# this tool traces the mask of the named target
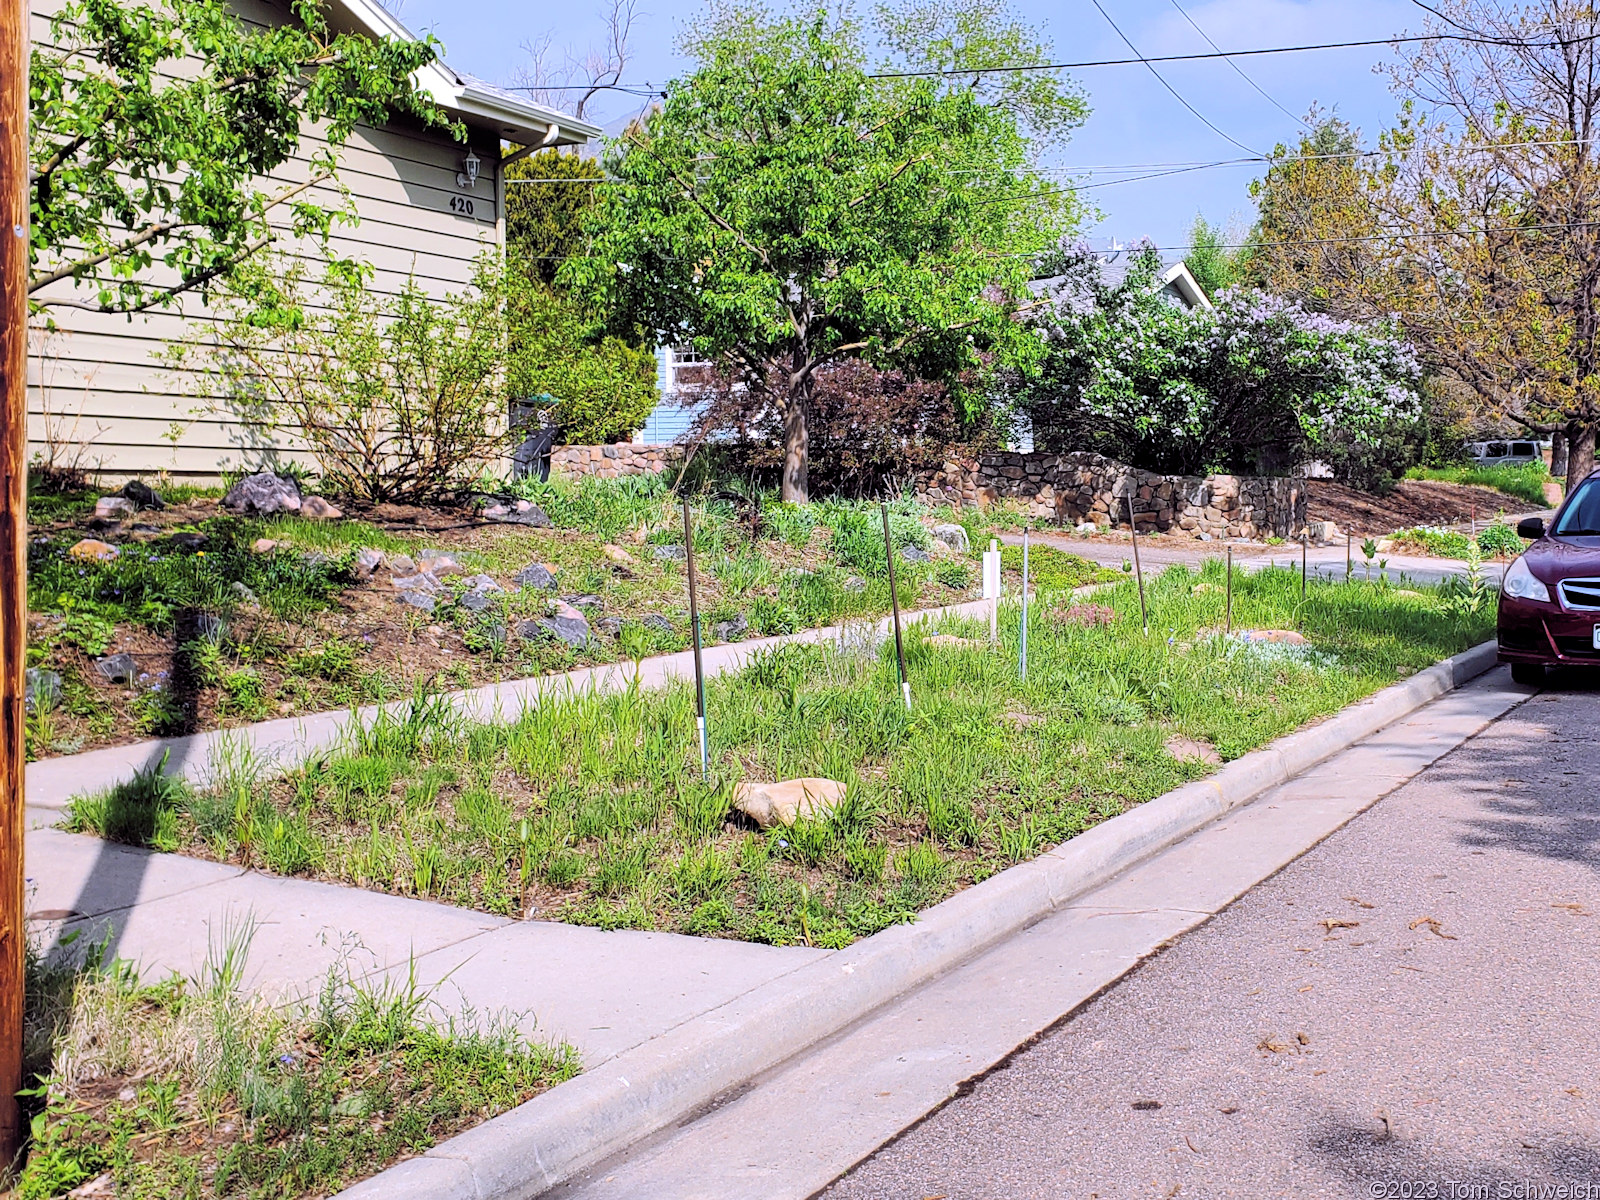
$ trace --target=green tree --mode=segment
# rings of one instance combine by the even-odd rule
[[[617,337],[600,335],[572,300],[539,281],[522,276],[514,270],[508,273],[506,382],[510,398],[540,404],[540,397],[548,397],[548,419],[560,428],[568,444],[595,444],[624,440],[635,434],[658,402],[655,356]]]
[[[552,284],[563,261],[586,253],[589,241],[582,222],[597,200],[596,186],[604,174],[597,161],[552,149],[511,163],[505,170],[506,188],[505,211],[508,258],[531,277],[547,284]]]
[[[358,123],[379,124],[400,113],[440,127],[448,123],[439,109],[414,87],[413,74],[436,57],[433,41],[389,41],[330,31],[323,8],[313,0],[292,0],[290,22],[265,28],[245,24],[224,0],[171,0],[157,5],[111,0],[69,0],[51,20],[49,43],[34,46],[30,64],[30,300],[39,308],[62,305],[128,313],[168,304],[187,291],[223,280],[275,238],[275,227],[324,241],[339,212],[313,202],[311,189],[337,180],[339,150]],[[312,154],[307,183],[268,183],[267,176],[294,156],[313,128],[323,142]],[[69,279],[75,285],[67,295],[44,290]]]
[[[1088,111],[1080,94],[1054,76],[1024,85],[990,76],[874,77],[862,27],[828,7],[775,15],[759,9],[718,7],[689,29],[682,48],[697,63],[692,75],[669,86],[667,100],[612,147],[611,175],[592,222],[595,238],[589,257],[568,262],[563,279],[588,291],[625,327],[692,344],[704,356],[730,364],[747,386],[768,397],[783,416],[783,499],[808,499],[808,412],[819,368],[853,355],[927,379],[952,379],[989,349],[1004,357],[1025,352],[1026,336],[1009,315],[1026,299],[1031,260],[1074,226],[1081,211],[1070,190],[1050,184],[1033,167],[1039,141],[1065,135]],[[991,8],[952,4],[929,18],[925,10],[879,10],[878,31],[893,56],[888,68],[963,72],[1017,60],[1042,61],[1045,50]]]
[[[1214,297],[1224,290],[1238,283],[1241,275],[1241,258],[1239,250],[1230,245],[1230,233],[1222,227],[1209,224],[1203,215],[1197,214],[1190,231],[1189,249],[1184,259],[1185,264],[1208,297]]]

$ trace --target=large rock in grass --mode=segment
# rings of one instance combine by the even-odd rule
[[[908,545],[902,549],[901,556],[904,561],[915,563],[926,563],[932,561],[932,554],[914,545]]]
[[[303,504],[298,484],[292,479],[282,477],[270,472],[262,472],[240,480],[231,487],[222,500],[222,508],[244,515],[268,515],[287,512],[299,513]]]
[[[557,581],[554,573],[543,564],[533,563],[514,575],[512,580],[520,586],[541,590],[552,590],[556,587]]]
[[[533,528],[547,528],[551,526],[550,518],[539,506],[527,500],[509,501],[496,499],[491,501],[480,513],[483,519],[494,522],[518,524]]]
[[[970,552],[970,540],[964,527],[954,523],[944,523],[933,526],[931,532],[935,540],[948,546],[954,551],[964,554]]]
[[[121,495],[100,497],[96,502],[93,517],[106,521],[118,521],[137,512],[134,503]]]
[[[586,619],[576,610],[564,604],[558,604],[555,615],[546,618],[521,621],[516,628],[520,636],[531,639],[548,636],[560,641],[575,649],[582,649],[588,644],[592,636],[592,632]]]
[[[129,480],[121,490],[121,496],[133,504],[138,511],[160,511],[166,508],[165,502],[155,490],[138,480]]]
[[[62,688],[62,676],[57,672],[45,669],[30,667],[25,670],[25,707],[28,712],[50,711],[56,708],[60,700]]]
[[[779,825],[790,827],[798,818],[821,819],[826,817],[844,800],[846,784],[823,778],[801,778],[771,783],[743,781],[736,786],[733,798],[734,807],[753,819],[765,830]]]
[[[321,496],[313,496],[303,499],[301,507],[301,516],[315,520],[332,520],[341,518],[343,514],[342,510]]]
[[[117,547],[97,539],[85,538],[74,544],[67,552],[70,557],[82,561],[109,561],[118,557],[120,553]]]

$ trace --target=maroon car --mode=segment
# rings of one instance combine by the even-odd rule
[[[1498,613],[1498,658],[1511,664],[1513,680],[1522,684],[1542,683],[1546,666],[1563,665],[1600,666],[1600,471],[1595,471],[1572,490],[1547,527],[1541,517],[1524,518],[1517,526],[1518,534],[1532,543],[1506,570],[1500,589]]]

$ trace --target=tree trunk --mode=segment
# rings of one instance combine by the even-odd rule
[[[809,462],[808,409],[812,386],[812,376],[807,372],[791,379],[784,411],[784,430],[785,450],[780,497],[783,502],[805,503],[809,501]]]
[[[1567,425],[1568,455],[1567,470],[1565,474],[1566,488],[1569,493],[1575,485],[1583,480],[1595,469],[1596,429],[1594,424],[1587,422],[1572,422]]]
[[[1568,444],[1566,434],[1563,430],[1557,430],[1552,433],[1552,439],[1550,473],[1554,477],[1563,477],[1567,474],[1568,452]]]

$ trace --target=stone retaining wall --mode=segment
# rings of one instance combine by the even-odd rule
[[[653,445],[620,443],[600,446],[560,446],[551,450],[551,473],[573,476],[586,475],[607,478],[632,475],[656,474],[683,463],[684,447],[675,445]]]
[[[1059,454],[999,452],[947,463],[917,476],[916,493],[925,503],[982,506],[1008,499],[1027,500],[1029,514],[1074,526],[1088,521],[1103,527],[1127,524],[1126,497],[1133,497],[1134,522],[1141,531],[1185,531],[1198,538],[1296,536],[1305,528],[1307,508],[1306,482],[1303,478],[1214,475],[1203,477],[1162,475],[1137,469],[1094,453]]]

